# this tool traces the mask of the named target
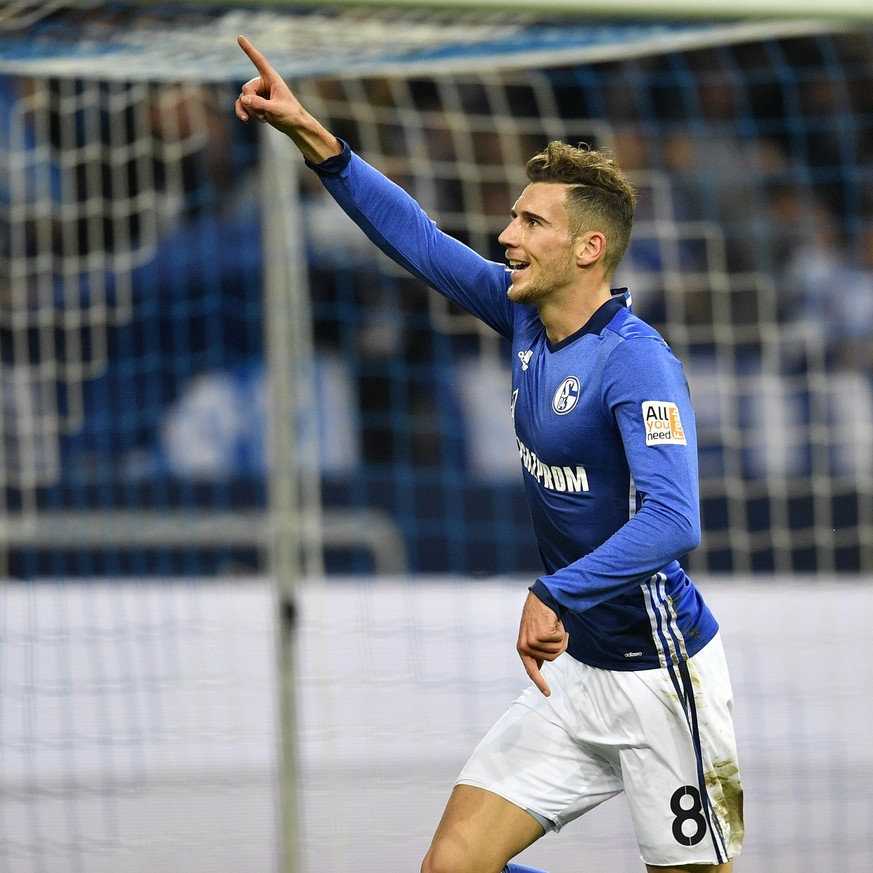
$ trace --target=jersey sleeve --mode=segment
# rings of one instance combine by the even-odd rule
[[[487,260],[459,241],[442,232],[409,194],[359,157],[344,143],[343,153],[320,164],[307,163],[319,176],[326,190],[375,245],[398,264],[507,338],[511,338],[513,317],[510,303],[506,295],[508,280],[503,265]]]
[[[559,614],[564,610],[582,612],[642,583],[700,544],[699,494],[695,422],[688,387],[680,364],[660,338],[643,336],[617,344],[604,371],[602,396],[606,416],[616,424],[621,436],[636,495],[634,504],[637,508],[626,523],[594,550],[568,566],[538,579],[530,589]]]

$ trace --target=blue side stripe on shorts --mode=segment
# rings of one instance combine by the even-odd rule
[[[682,661],[677,666],[681,681],[686,691],[685,695],[680,697],[683,701],[686,714],[691,732],[697,767],[698,788],[706,816],[709,831],[718,863],[723,863],[728,860],[726,852],[726,842],[720,821],[714,811],[707,787],[704,773],[698,720],[692,682],[686,661]]]
[[[677,697],[681,701],[694,751],[696,763],[698,787],[717,861],[722,864],[727,861],[726,844],[720,822],[714,812],[707,788],[704,771],[698,722],[693,685],[687,665],[688,656],[683,636],[675,620],[676,616],[665,590],[666,577],[659,572],[643,585],[647,598],[647,606],[652,624],[653,637],[658,650],[660,663],[668,672]]]

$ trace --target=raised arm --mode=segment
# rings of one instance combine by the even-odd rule
[[[508,278],[503,265],[485,259],[459,241],[443,233],[410,195],[351,151],[304,108],[281,77],[261,53],[245,37],[239,36],[238,43],[257,69],[258,75],[243,86],[235,104],[235,113],[244,122],[254,119],[269,124],[289,137],[320,177],[326,189],[340,206],[380,249],[406,269],[505,336],[512,334],[512,311],[506,293]]]
[[[263,123],[267,123],[288,136],[295,144],[305,159],[317,164],[341,153],[342,147],[334,135],[329,131],[302,106],[286,83],[267,60],[245,36],[238,36],[238,43],[254,65],[259,74],[243,85],[240,95],[235,102],[235,114],[245,123],[254,118]]]

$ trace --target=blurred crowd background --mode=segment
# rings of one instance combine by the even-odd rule
[[[302,100],[352,146],[416,196],[443,228],[495,260],[504,259],[496,238],[523,183],[523,162],[553,137],[611,148],[641,192],[636,235],[616,281],[631,288],[636,311],[658,327],[686,365],[698,413],[705,540],[691,564],[708,571],[857,571],[873,567],[867,523],[873,513],[873,35],[863,31],[761,41],[603,63],[502,74],[325,79],[296,83]],[[5,512],[218,508],[257,512],[265,506],[268,444],[263,281],[266,262],[259,169],[263,154],[259,125],[240,125],[231,112],[239,83],[159,85],[7,76],[0,80],[0,135],[10,156],[0,175],[0,313]],[[303,170],[299,225],[305,261],[280,265],[308,283],[314,356],[311,422],[322,506],[342,510],[377,509],[397,527],[410,571],[484,574],[537,571],[509,421],[507,348],[379,255]],[[8,573],[22,577],[149,571],[187,573],[260,569],[258,550],[220,546],[184,554],[43,550],[34,545],[9,550]],[[328,572],[369,572],[373,562],[366,550],[345,547],[325,554]]]

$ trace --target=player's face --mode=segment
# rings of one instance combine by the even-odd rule
[[[497,240],[505,247],[511,283],[507,296],[514,302],[535,305],[541,304],[558,292],[571,286],[578,274],[574,252],[574,241],[569,226],[569,218],[565,205],[566,185],[536,182],[529,185],[522,193],[512,210],[512,219]]]

